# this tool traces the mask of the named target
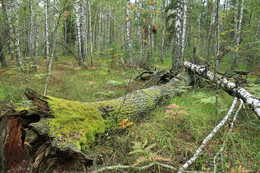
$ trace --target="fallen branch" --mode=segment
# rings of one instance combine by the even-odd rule
[[[178,173],[182,173],[186,171],[184,170],[187,169],[191,164],[195,162],[199,155],[205,147],[207,144],[216,133],[225,123],[231,115],[231,114],[233,111],[237,102],[237,98],[235,98],[227,114],[223,119],[213,130],[203,141],[201,145],[196,151],[192,158],[189,159],[178,171]]]
[[[144,170],[149,168],[155,165],[159,165],[163,167],[175,170],[178,170],[174,167],[173,167],[170,165],[157,162],[152,162],[154,163],[151,163],[145,166],[141,167],[132,166],[128,165],[119,165],[111,166],[107,166],[91,172],[92,173],[96,173],[105,171],[109,170],[124,169],[131,169],[129,168],[136,170]]]
[[[205,66],[201,66],[195,65],[189,62],[185,61],[184,64],[185,68],[187,68],[190,72],[198,74],[203,77],[211,81],[215,81],[216,80],[218,85],[225,91],[229,94],[242,100],[251,107],[258,117],[260,120],[260,103],[259,99],[258,99],[243,88],[238,86],[234,83],[228,81],[225,77],[221,77],[217,75],[216,78],[214,78],[214,74],[212,72],[208,71],[206,67]]]
[[[239,112],[241,109],[243,105],[243,101],[244,100],[240,99],[240,105],[235,114],[229,130],[225,140],[224,141],[222,145],[220,150],[219,150],[214,158],[214,173],[216,173],[217,166],[216,165],[216,159],[220,153],[221,155],[224,150],[225,146],[225,145],[229,137],[229,136],[231,133],[234,127],[235,123],[237,117]]]

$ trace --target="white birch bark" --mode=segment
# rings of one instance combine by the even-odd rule
[[[90,0],[88,0],[88,6],[89,20],[89,33],[90,43],[91,57],[91,65],[93,65],[93,40],[91,26],[92,25],[91,20],[91,16],[92,18],[91,13],[91,6],[90,2],[91,4]]]
[[[80,21],[80,1],[78,0],[77,1],[76,0],[74,4],[75,6],[75,14],[76,20],[77,36],[77,42],[78,56],[78,60],[79,66],[83,66],[84,65],[82,57],[82,51],[81,53],[82,47],[81,48],[82,44],[81,36]]]
[[[240,14],[240,16],[237,30],[237,34],[235,39],[237,40],[235,42],[236,46],[235,44],[236,53],[234,58],[233,61],[231,69],[234,70],[236,70],[237,66],[237,62],[239,57],[239,47],[240,43],[241,31],[243,16],[244,2],[244,0],[242,0]]]
[[[215,20],[215,9],[214,0],[213,0],[212,4],[213,8],[211,14],[211,18],[209,26],[209,30],[206,42],[204,43],[207,44],[209,47],[210,45],[210,40],[212,28],[212,26]]]
[[[20,37],[18,27],[19,29],[19,17],[18,19],[19,6],[18,2],[16,2],[14,3],[15,19],[15,24],[14,28],[15,40],[16,58],[18,64],[19,78],[19,82],[22,88],[22,93],[26,106],[29,107],[28,104],[26,97],[24,95],[24,90],[25,92],[24,86],[22,80],[22,72],[23,70],[22,65],[23,65],[21,56],[20,47]]]
[[[87,64],[89,64],[88,61],[87,44],[87,32],[86,15],[86,10],[85,12],[86,5],[86,1],[84,0],[80,0],[80,21],[81,27],[80,25],[81,31],[81,37],[82,41],[81,45],[82,51],[82,58],[84,62],[86,56]]]
[[[245,103],[251,107],[258,117],[260,120],[260,103],[259,99],[254,96],[248,92],[248,91],[241,87],[235,85],[237,84],[230,82],[225,78],[224,77],[216,76],[214,79],[214,75],[212,72],[208,71],[207,70],[205,66],[199,66],[186,61],[184,63],[185,68],[186,68],[199,75],[211,81],[213,81],[217,80],[217,84],[225,91],[229,94],[243,100]]]
[[[11,15],[12,17],[13,6],[9,3],[11,2],[7,1],[7,10],[6,8],[7,12],[7,19],[9,27],[8,30],[9,28],[9,33],[12,38],[14,35],[13,27],[12,23],[13,23],[12,19]],[[10,39],[10,47],[11,51],[10,49],[11,53],[10,51],[12,59],[13,60],[14,58],[14,52],[15,54],[14,50],[14,46],[15,44],[13,40],[14,39]]]
[[[110,3],[109,1],[108,17],[108,26],[107,30],[108,36],[108,44],[110,48],[111,42],[111,29],[110,31],[111,25],[111,19],[110,15],[111,17]]]
[[[31,0],[30,5],[31,16],[30,17],[30,33],[29,37],[30,35],[29,40],[30,38],[29,43],[29,56],[32,57],[33,57],[34,53],[34,40],[35,42],[34,37],[35,36],[34,29],[34,8],[35,8],[34,4],[34,0]]]
[[[239,22],[238,18],[239,6],[239,0],[236,0],[235,9],[234,24],[235,22],[234,29],[234,47],[236,47],[236,40],[238,32],[238,20]]]
[[[34,60],[34,66],[35,70],[37,70],[38,62],[38,57],[39,41],[39,30],[40,26],[39,21],[39,14],[40,16],[39,11],[39,9],[38,4],[39,6],[39,1],[37,0],[36,5],[36,23],[35,38],[35,45]]]
[[[102,31],[102,11],[100,8],[99,21],[98,36],[98,59],[100,55],[100,50],[102,39],[102,33],[101,35]]]
[[[45,5],[45,9],[44,7],[45,13],[45,39],[46,45],[45,43],[46,47],[46,51],[47,63],[47,67],[49,64],[49,0],[46,0],[44,1]]]
[[[219,150],[214,158],[214,173],[218,172],[217,171],[216,159],[220,153],[221,155],[224,150],[225,146],[230,134],[231,134],[232,131],[234,127],[236,119],[238,115],[238,114],[240,111],[243,105],[243,101],[244,100],[240,99],[240,105],[235,114],[232,122],[230,126],[230,128],[222,145],[221,144],[221,149]]]
[[[202,151],[203,149],[216,133],[225,123],[229,118],[234,109],[237,102],[237,98],[235,98],[227,114],[223,119],[213,130],[203,141],[201,145],[196,151],[192,158],[189,159],[178,171],[178,173],[181,173],[185,172],[186,169],[197,159],[199,155]]]
[[[132,48],[130,36],[130,0],[127,0],[127,4],[126,15],[126,27],[127,41],[128,45],[129,57],[129,62],[131,66],[133,64],[132,55]]]
[[[138,31],[139,47],[139,57],[138,64],[141,65],[143,53],[143,47],[142,40],[141,27],[139,23],[138,27]],[[139,10],[137,11],[138,21],[142,20],[140,18],[140,14],[142,10],[142,0],[139,0],[138,5]]]
[[[154,63],[154,35],[151,31],[151,62]],[[153,8],[152,23],[152,30],[153,28],[155,23],[156,11],[156,0],[154,0]]]
[[[53,39],[52,50],[51,54],[50,61],[47,67],[47,76],[45,84],[44,95],[48,94],[47,93],[48,80],[49,80],[51,73],[52,64],[54,55],[55,55],[56,47],[56,29],[55,31],[56,27],[56,15],[55,17],[56,11],[56,0],[53,0],[53,19],[52,28],[53,34],[52,32],[53,36],[52,34]]]
[[[181,24],[182,16],[182,12],[181,7],[182,9],[181,1],[179,0],[177,0],[176,7],[176,14],[175,29],[175,33],[174,44],[172,58],[172,67],[170,71],[174,71],[178,69],[182,63],[182,45],[181,40],[182,42],[182,33]]]
[[[18,15],[19,9],[18,2],[16,2],[14,3],[15,19],[15,24],[14,28],[15,40],[14,38],[15,42],[16,56],[16,60],[18,64],[19,69],[21,69],[21,72],[23,68],[22,67],[23,64],[22,61],[20,49],[20,41],[19,26],[19,20]]]
[[[165,4],[165,0],[162,0],[162,5],[161,3],[162,7],[162,15],[161,13],[162,17],[162,30],[161,45],[161,61],[163,64],[164,60],[165,44],[165,40],[166,24],[166,17]]]
[[[183,0],[183,20],[182,35],[182,51],[181,49],[182,55],[182,62],[184,59],[184,51],[185,47],[186,33],[186,29],[187,13],[187,0]]]

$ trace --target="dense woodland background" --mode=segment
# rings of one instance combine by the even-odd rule
[[[210,70],[223,75],[238,85],[245,87],[253,94],[259,98],[260,66],[260,1],[255,0],[125,0],[6,0],[0,0],[0,59],[2,67],[0,71],[0,101],[8,103],[17,107],[25,107],[30,104],[23,94],[26,88],[31,88],[44,95],[49,95],[70,100],[87,101],[107,100],[119,97],[138,89],[156,84],[156,82],[138,81],[132,80],[144,71],[166,70],[174,73],[182,70],[184,61],[188,61],[206,66]],[[186,92],[181,96],[165,102],[170,106],[159,106],[150,114],[150,118],[145,118],[141,121],[134,122],[134,126],[123,130],[114,131],[98,138],[95,146],[84,152],[95,159],[97,163],[104,166],[120,164],[128,164],[139,165],[156,160],[164,162],[177,168],[188,160],[204,138],[226,113],[233,99],[214,85],[202,80],[195,85],[192,91]],[[218,166],[219,172],[251,172],[256,172],[260,170],[259,135],[259,121],[249,108],[244,108],[238,121],[235,132],[231,136],[227,144]],[[228,125],[211,143],[204,154],[191,166],[191,170],[201,170],[205,171],[213,167],[214,154],[218,151],[228,130]],[[147,168],[148,172],[168,171],[172,168],[162,168],[154,166]],[[145,152],[132,152],[133,145],[139,145]],[[220,97],[216,99],[216,93]],[[26,139],[28,142],[33,139]]]

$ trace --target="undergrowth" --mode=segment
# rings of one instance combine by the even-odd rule
[[[185,93],[179,97],[172,98],[170,101],[166,101],[157,107],[150,113],[141,117],[130,126],[106,133],[96,139],[95,145],[85,151],[87,155],[95,160],[94,164],[96,169],[104,166],[117,165],[124,165],[143,166],[153,162],[161,162],[172,166],[177,169],[189,159],[200,145],[203,140],[212,130],[216,126],[215,107],[215,97],[214,86],[203,83],[204,88],[196,88]],[[139,74],[138,70],[123,69],[120,63],[111,65],[111,62],[101,59],[95,63],[92,67],[79,68],[76,62],[72,62],[66,57],[60,57],[58,62],[54,62],[51,77],[48,86],[48,90],[47,94],[54,97],[87,102],[117,98],[133,90],[140,88],[145,83],[132,80]],[[249,107],[246,107],[247,114],[241,110],[233,132],[229,138],[222,157],[217,160],[218,172],[239,172],[239,170],[250,172],[255,172],[259,171],[260,159],[260,141],[259,134],[260,126],[259,121]],[[0,98],[1,102],[7,102],[16,106],[24,105],[21,93],[23,93],[18,81],[18,71],[14,63],[6,69],[0,69],[1,84],[0,91]],[[224,128],[220,130],[206,147],[195,163],[190,166],[189,170],[204,171],[213,170],[213,158],[219,149],[229,129],[230,120]],[[37,72],[31,73],[24,72],[22,79],[25,86],[33,89],[40,93],[43,93],[46,76],[46,71],[45,62],[41,57],[39,67]],[[220,92],[218,123],[227,112],[232,102],[233,98],[223,91]],[[145,170],[141,171],[142,172],[172,172],[173,170],[155,165]],[[251,84],[246,87],[254,94],[259,94],[259,85]],[[158,62],[157,68],[166,70],[170,68]],[[133,172],[141,172],[132,169],[125,170],[123,171]],[[118,172],[116,169],[111,172]],[[167,62],[171,60],[166,59]]]

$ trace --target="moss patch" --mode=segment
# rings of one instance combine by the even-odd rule
[[[85,150],[85,147],[91,144],[95,141],[95,136],[101,134],[105,132],[106,128],[105,120],[102,118],[100,113],[97,109],[93,107],[88,105],[88,103],[81,102],[75,101],[70,101],[49,96],[47,97],[51,100],[47,100],[52,111],[51,114],[53,114],[54,118],[49,120],[48,124],[50,128],[50,136],[54,137],[59,141],[60,145],[64,145],[67,143],[74,143],[77,147],[83,151]]]

